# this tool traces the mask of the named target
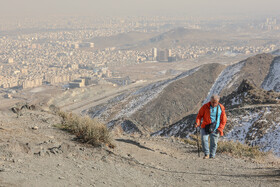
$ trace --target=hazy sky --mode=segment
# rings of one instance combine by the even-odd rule
[[[280,0],[0,0],[0,16],[9,15],[23,16],[28,15],[55,15],[59,14],[76,15],[119,15],[123,16],[128,15],[161,15],[165,14],[174,15],[178,14],[189,15],[199,15],[203,16],[208,15],[239,14],[257,14],[255,15],[264,14],[274,14],[279,12],[280,8]]]

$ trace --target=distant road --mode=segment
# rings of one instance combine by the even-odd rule
[[[102,95],[99,97],[95,97],[80,101],[79,102],[71,103],[68,104],[60,107],[61,109],[65,111],[69,111],[77,114],[81,114],[81,112],[88,109],[98,105],[104,103],[113,98],[119,95],[127,92],[131,90],[136,89],[139,87],[145,86],[146,85],[150,83],[151,82],[145,82],[145,84],[133,84],[123,87],[120,88]]]

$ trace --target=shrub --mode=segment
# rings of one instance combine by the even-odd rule
[[[221,141],[221,139],[218,143],[217,152],[220,153],[227,153],[235,157],[239,158],[243,158],[260,159],[265,157],[265,156],[269,154],[261,151],[260,151],[258,146],[251,147],[251,146],[238,142],[232,141]],[[183,142],[195,146],[197,146],[197,136],[195,135],[190,135],[190,137],[186,139],[183,139]],[[198,139],[200,147],[200,150],[202,150],[200,134]]]
[[[254,147],[238,142],[232,141],[219,141],[218,144],[217,152],[224,153],[229,153],[237,157],[248,157],[254,159],[258,159],[263,157],[267,155],[267,153],[260,151],[258,146],[254,146]]]
[[[76,114],[59,111],[57,114],[62,118],[61,122],[62,123],[56,126],[61,129],[66,130],[76,135],[78,139],[85,143],[92,144],[90,145],[96,146],[100,146],[104,144],[111,148],[114,148],[114,146],[111,139],[110,133],[106,126],[102,123],[95,119],[91,119],[89,116],[84,117],[76,115]]]

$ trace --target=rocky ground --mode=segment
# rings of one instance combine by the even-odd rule
[[[246,160],[233,158],[227,155],[217,155],[217,158],[213,160],[203,160],[202,157],[198,157],[196,147],[189,145],[183,144],[172,138],[150,137],[135,135],[125,135],[120,132],[114,132],[113,138],[116,145],[116,149],[110,149],[106,147],[93,148],[92,146],[82,144],[75,139],[75,137],[67,132],[57,129],[54,125],[60,123],[60,118],[50,113],[37,108],[36,111],[25,109],[22,116],[17,117],[17,115],[6,109],[0,110],[0,186],[207,186],[280,186],[280,174],[279,165],[273,164],[258,163]]]

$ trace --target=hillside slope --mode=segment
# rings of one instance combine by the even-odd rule
[[[231,65],[226,68],[219,76],[215,83],[212,87],[208,95],[205,100],[205,102],[208,102],[211,96],[211,95],[216,94],[223,96],[230,94],[231,92],[236,90],[244,78],[245,79],[246,79],[253,83],[255,86],[260,87],[262,84],[265,78],[268,74],[273,61],[274,61],[275,57],[273,55],[269,54],[261,54],[254,56],[250,57],[247,59],[236,64]]]
[[[0,111],[0,160],[1,164],[0,169],[0,186],[21,186],[25,187],[36,186],[110,186],[209,186],[279,186],[279,170],[278,165],[264,164],[253,163],[253,162],[235,158],[225,155],[217,154],[216,160],[205,160],[197,156],[196,147],[178,142],[171,138],[161,138],[125,136],[114,136],[116,147],[115,149],[109,149],[105,147],[94,148],[91,146],[78,142],[73,136],[66,132],[56,129],[53,125],[59,123],[60,119],[51,113],[37,110],[39,111],[26,111],[18,118],[11,111]],[[35,125],[39,129],[32,129]]]
[[[270,70],[263,83],[262,84],[262,88],[264,88],[266,90],[273,90],[279,92],[280,92],[280,58],[279,56],[275,58],[270,68]]]
[[[203,66],[197,71],[191,75],[183,79],[178,80],[168,85],[160,94],[160,95],[150,102],[148,103],[131,116],[131,118],[141,124],[149,126],[153,131],[157,130],[162,127],[169,125],[177,121],[186,115],[191,113],[197,110],[203,100],[201,98],[205,98],[211,86],[214,82],[217,77],[224,68],[224,66],[217,64],[209,64]]]
[[[140,128],[147,132],[158,130],[164,126],[172,124],[187,114],[197,110],[203,100],[217,77],[224,68],[224,66],[219,64],[207,64],[209,65],[204,65],[184,73],[172,79],[151,84],[147,86],[132,92],[120,95],[117,97],[109,101],[108,103],[91,108],[87,113],[93,117],[97,117],[107,123],[112,127],[121,124],[122,128],[127,125],[138,127],[137,132]],[[133,129],[129,130],[133,132]]]

